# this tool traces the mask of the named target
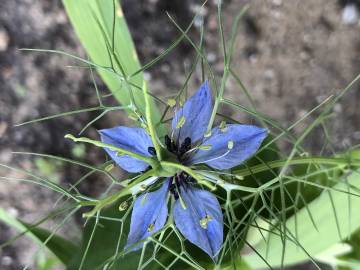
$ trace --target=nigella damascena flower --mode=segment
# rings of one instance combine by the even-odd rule
[[[126,246],[134,249],[141,248],[141,244],[135,245],[140,241],[158,231],[165,225],[168,215],[168,197],[173,196],[175,202],[173,208],[173,218],[177,228],[185,238],[202,249],[215,260],[223,243],[223,217],[220,205],[215,196],[210,192],[200,188],[192,177],[185,172],[177,172],[172,176],[166,178],[157,190],[143,194],[137,197],[132,212],[130,230]],[[254,154],[267,134],[266,130],[255,126],[234,124],[221,125],[212,129],[210,133],[205,135],[213,107],[210,89],[207,80],[195,94],[186,101],[183,107],[177,110],[172,121],[171,131],[164,139],[163,144],[167,151],[176,157],[178,163],[196,169],[196,164],[205,164],[217,170],[229,169],[239,164]],[[149,157],[156,156],[151,138],[145,129],[137,127],[129,127],[119,126],[100,131],[102,141],[109,144]],[[127,155],[118,156],[115,151],[104,148],[116,163],[125,170],[133,173],[145,171],[150,167],[146,162]],[[161,178],[152,177],[150,180],[153,187],[157,185]]]

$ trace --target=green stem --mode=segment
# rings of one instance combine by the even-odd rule
[[[125,149],[117,147],[113,145],[94,140],[85,137],[81,137],[77,138],[70,134],[66,134],[68,135],[65,135],[65,138],[73,140],[75,142],[83,142],[91,144],[100,147],[109,149],[118,152],[122,154],[125,154],[145,162],[152,166],[154,168],[158,167],[158,162],[152,158],[141,155]]]
[[[306,164],[310,165],[313,164],[336,165],[346,165],[360,167],[360,161],[351,161],[347,159],[341,158],[335,158],[313,157],[300,157],[298,158],[294,158],[290,160],[279,160],[268,162],[265,164],[260,164],[252,167],[248,169],[235,170],[234,173],[235,174],[243,176],[248,176],[257,173],[284,166],[285,164],[290,165],[299,165]]]
[[[207,129],[207,133],[209,133],[211,131],[220,103],[221,102],[223,101],[223,96],[227,79],[228,79],[230,73],[230,69],[228,65],[228,63],[225,63],[220,89],[218,93],[217,97],[215,100],[214,106],[212,112],[208,125]]]
[[[140,176],[126,187],[122,189],[116,193],[105,198],[101,200],[93,202],[90,201],[86,202],[82,202],[79,204],[86,206],[94,205],[95,206],[92,210],[88,212],[83,214],[83,217],[87,217],[86,218],[94,216],[95,214],[103,208],[109,205],[114,203],[122,197],[126,196],[131,194],[131,188],[148,178],[154,175],[155,170],[151,169]]]
[[[154,147],[155,148],[158,161],[161,161],[162,159],[161,152],[161,148],[157,140],[157,135],[154,126],[152,122],[151,110],[151,106],[150,97],[147,90],[147,84],[145,80],[143,84],[143,89],[145,102],[146,110],[145,108],[145,113],[150,134]]]

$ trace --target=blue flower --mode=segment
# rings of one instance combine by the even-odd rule
[[[215,260],[223,243],[223,216],[219,202],[213,194],[196,186],[196,180],[185,172],[179,172],[167,178],[157,190],[143,194],[137,197],[132,212],[130,230],[128,237],[127,246],[136,249],[143,247],[138,242],[157,232],[165,225],[168,215],[168,200],[170,196],[174,196],[173,218],[177,228],[185,238],[200,248]],[[213,108],[211,92],[207,80],[195,94],[186,101],[183,107],[177,110],[171,124],[172,130],[164,139],[163,145],[166,150],[174,155],[179,163],[186,166],[194,166],[198,164],[205,164],[217,170],[229,169],[241,163],[253,155],[258,149],[267,134],[265,129],[250,125],[228,124],[223,123],[206,134],[207,128]],[[101,140],[105,143],[119,147],[147,157],[156,156],[155,148],[149,135],[145,129],[137,127],[127,127],[120,126],[112,128],[100,130]],[[104,148],[116,163],[126,171],[134,173],[145,171],[150,167],[146,162],[127,155],[118,156],[115,151]]]

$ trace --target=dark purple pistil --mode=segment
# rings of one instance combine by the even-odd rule
[[[154,147],[148,147],[148,151],[151,155],[155,156],[156,155],[156,151]]]
[[[186,137],[184,141],[179,145],[181,146],[177,145],[174,141],[173,142],[167,134],[165,137],[165,144],[167,148],[168,151],[176,155],[176,156],[181,163],[184,159],[184,154],[191,149],[191,139],[190,137]]]

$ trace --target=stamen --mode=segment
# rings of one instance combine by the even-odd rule
[[[186,101],[184,96],[181,96],[179,102],[180,107],[182,108],[184,106],[185,102]]]
[[[140,191],[145,191],[147,187],[145,184],[140,185],[140,189],[139,187]]]
[[[154,230],[155,224],[153,223],[151,223],[148,228],[147,230],[148,232],[152,232]]]
[[[204,134],[204,137],[207,138],[211,136],[212,134],[211,130],[207,132]]]
[[[200,223],[199,221],[201,227],[204,229],[207,229],[207,219],[205,218],[200,219]]]
[[[207,151],[210,150],[211,150],[212,146],[210,145],[200,145],[198,148],[198,149]]]
[[[200,226],[204,229],[207,229],[207,223],[212,220],[212,217],[208,215],[207,214],[204,218],[200,219],[199,224],[200,222]]]
[[[205,163],[216,160],[220,158],[224,157],[232,151],[229,150],[227,151],[223,154],[221,156],[215,157],[214,158],[203,161],[201,161],[201,163]]]
[[[186,210],[187,208],[185,203],[180,194],[178,194],[179,196],[180,203],[183,209]]]
[[[112,163],[113,164],[109,164],[109,165],[105,167],[105,171],[108,172],[109,172],[114,168],[114,164]]]
[[[223,121],[221,122],[219,128],[220,126],[220,131],[224,133],[226,132],[228,128],[227,129],[226,123],[227,122]]]
[[[139,121],[139,117],[136,113],[132,112],[131,111],[128,115],[129,118],[135,121]]]
[[[234,145],[234,143],[231,139],[230,142],[229,140],[227,146],[229,150],[233,149]]]
[[[119,206],[119,211],[124,211],[128,208],[129,204],[127,201],[123,201]]]
[[[174,99],[168,99],[167,103],[169,106],[169,107],[173,108],[176,104],[176,100]]]
[[[180,129],[185,123],[186,121],[185,116],[181,116],[181,117],[177,123],[176,125],[176,129]]]
[[[156,151],[154,147],[148,147],[148,151],[151,155],[155,156],[156,155]]]

